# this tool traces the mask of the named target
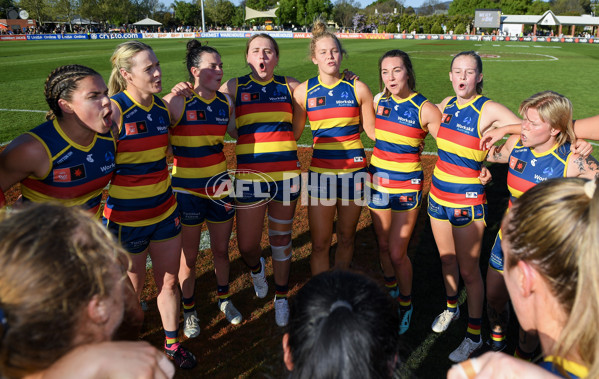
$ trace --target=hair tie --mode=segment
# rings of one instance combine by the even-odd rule
[[[2,330],[0,332],[0,340],[2,339],[4,335],[7,328],[8,322],[7,318],[3,309],[0,306],[0,325],[2,326]]]
[[[596,181],[594,180],[589,180],[584,186],[584,191],[587,196],[592,199],[596,189]]]
[[[336,309],[341,307],[349,309],[351,311],[353,311],[353,309],[352,305],[348,302],[344,300],[338,300],[331,304],[329,312],[331,313]]]

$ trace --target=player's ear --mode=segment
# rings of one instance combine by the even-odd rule
[[[66,100],[61,98],[62,99],[58,99],[58,104],[60,108],[63,113],[74,113],[74,111],[71,104]]]

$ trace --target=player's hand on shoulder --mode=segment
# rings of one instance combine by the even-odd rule
[[[192,97],[194,93],[193,86],[190,82],[179,82],[171,89],[171,93],[177,96],[183,96],[187,98],[188,98]]]
[[[571,144],[571,152],[578,154],[585,158],[592,154],[593,150],[593,148],[591,144],[587,141],[579,138],[574,142],[576,143]]]

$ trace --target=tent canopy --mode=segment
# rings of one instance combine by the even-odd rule
[[[275,18],[277,17],[275,13],[278,9],[278,6],[277,8],[273,8],[266,11],[258,11],[250,8],[246,6],[245,11],[246,15],[245,20],[247,20],[255,18]]]
[[[97,25],[97,23],[84,18],[76,17],[70,23],[70,24],[75,25]]]
[[[144,19],[134,23],[133,25],[142,26],[160,26],[163,24],[159,22],[151,19],[150,18],[146,18]]]

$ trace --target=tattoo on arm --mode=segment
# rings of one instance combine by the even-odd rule
[[[578,157],[572,162],[576,164],[580,173],[584,173],[585,171],[583,160],[583,158],[582,157]]]

